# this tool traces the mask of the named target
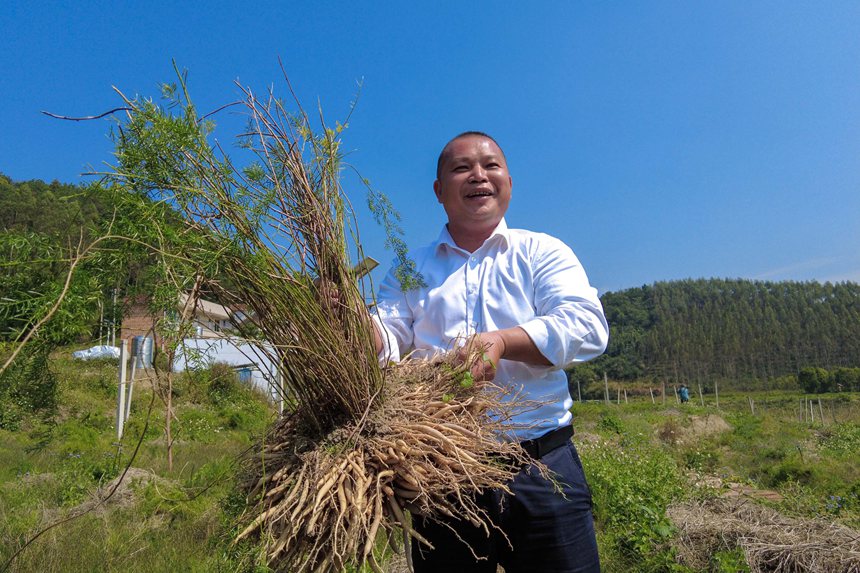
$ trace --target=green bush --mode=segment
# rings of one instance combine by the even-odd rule
[[[604,442],[596,444],[584,444],[580,449],[585,470],[593,494],[595,520],[603,542],[603,549],[615,552],[619,561],[641,572],[671,570],[674,566],[674,553],[669,543],[674,534],[674,527],[666,515],[667,505],[684,497],[684,480],[675,462],[668,454],[643,442],[620,445]]]
[[[860,425],[853,423],[847,422],[837,424],[823,432],[821,438],[821,446],[823,450],[838,457],[852,457],[856,458],[860,452]]]
[[[763,484],[769,487],[777,487],[788,482],[795,482],[804,485],[810,485],[818,482],[818,477],[816,469],[796,456],[792,456],[773,466],[766,467],[761,477]]]
[[[623,423],[620,418],[613,414],[612,413],[604,412],[601,416],[597,424],[598,429],[610,433],[620,435],[624,434],[625,429]]]
[[[49,363],[50,345],[39,343],[31,343],[22,350],[15,360],[0,376],[0,429],[17,430],[28,416],[35,414],[52,415],[57,409],[57,379]]]
[[[711,556],[711,565],[713,573],[748,573],[751,571],[742,548],[739,547],[732,550],[718,551]]]
[[[208,395],[211,401],[216,404],[236,396],[240,392],[241,386],[238,375],[234,369],[229,365],[221,363],[214,363],[206,370],[206,378],[208,382]]]
[[[686,450],[683,452],[684,464],[686,468],[700,472],[711,472],[718,466],[718,456],[714,452],[704,449],[696,449]]]

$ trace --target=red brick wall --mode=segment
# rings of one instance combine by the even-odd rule
[[[154,331],[155,318],[149,312],[147,303],[136,302],[128,304],[126,309],[121,328],[120,339],[130,339],[136,336],[146,336],[155,338]]]

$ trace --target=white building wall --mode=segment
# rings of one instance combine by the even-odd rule
[[[174,372],[180,372],[189,369],[195,369],[206,368],[215,362],[224,363],[235,367],[246,366],[251,366],[251,384],[276,401],[280,398],[277,390],[276,369],[273,363],[259,347],[237,339],[221,338],[187,338],[177,351],[172,367]]]

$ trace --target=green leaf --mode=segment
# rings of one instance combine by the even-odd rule
[[[463,378],[460,382],[460,386],[465,389],[471,388],[474,384],[474,379],[470,371],[468,371],[463,374]]]

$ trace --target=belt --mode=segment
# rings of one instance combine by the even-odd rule
[[[549,432],[538,438],[521,442],[520,445],[531,458],[535,459],[539,459],[544,455],[560,447],[569,441],[572,437],[574,433],[571,425],[567,425]]]

